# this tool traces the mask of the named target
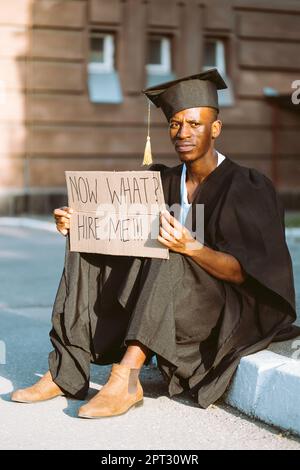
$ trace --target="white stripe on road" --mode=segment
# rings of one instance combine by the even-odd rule
[[[54,220],[53,222],[43,221],[37,219],[33,219],[24,217],[0,217],[0,226],[5,226],[21,228],[22,227],[33,229],[45,230],[46,231],[53,232],[57,232],[56,226]]]

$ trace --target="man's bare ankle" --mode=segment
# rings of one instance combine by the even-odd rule
[[[123,365],[128,367],[132,369],[141,369],[141,364],[134,361],[129,360],[125,359],[120,362],[120,365]]]

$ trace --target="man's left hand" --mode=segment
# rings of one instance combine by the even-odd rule
[[[177,220],[167,211],[162,211],[160,218],[160,231],[158,237],[158,241],[168,248],[172,251],[180,253],[185,255],[189,255],[195,250],[200,250],[203,246],[201,243],[194,239],[188,229],[184,226]]]

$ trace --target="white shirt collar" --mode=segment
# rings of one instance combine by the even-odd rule
[[[188,209],[189,209],[191,205],[192,204],[188,202],[187,190],[186,185],[186,166],[187,165],[183,164],[181,176],[180,190],[181,192],[181,210],[180,221],[183,225],[184,223],[187,215]],[[217,151],[218,160],[217,165],[218,166],[224,161],[226,157],[224,155]]]

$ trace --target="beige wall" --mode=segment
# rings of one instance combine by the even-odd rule
[[[240,163],[256,167],[271,177],[272,123],[271,109],[263,97],[262,89],[267,86],[275,88],[284,93],[291,93],[291,82],[300,78],[300,5],[298,1],[256,0],[148,0],[11,0],[0,3],[0,91],[1,95],[0,118],[0,213],[19,212],[24,210],[49,211],[61,202],[60,194],[64,193],[64,170],[137,169],[141,163],[146,131],[146,101],[139,91],[145,87],[145,56],[146,34],[151,31],[170,33],[174,38],[174,66],[177,76],[194,73],[201,69],[203,38],[207,35],[225,38],[229,60],[229,73],[234,83],[235,105],[220,112],[225,127],[216,148]],[[87,91],[87,74],[88,32],[89,26],[114,31],[118,38],[117,61],[124,99],[121,105],[96,105],[89,102]],[[279,190],[300,193],[300,158],[299,117],[285,110],[280,116],[279,153]],[[152,142],[155,159],[168,165],[176,164],[177,160],[168,139],[166,123],[158,110],[152,110]]]

